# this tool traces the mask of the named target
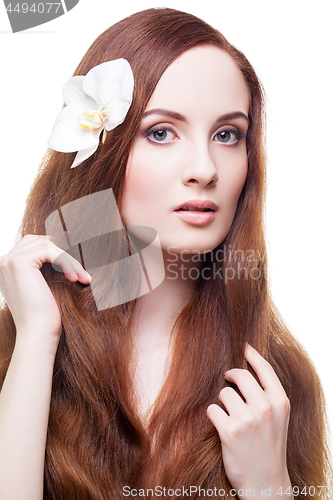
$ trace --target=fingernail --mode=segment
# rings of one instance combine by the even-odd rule
[[[89,279],[92,280],[92,278],[90,274],[86,271],[85,271]]]

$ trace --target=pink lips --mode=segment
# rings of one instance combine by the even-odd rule
[[[209,200],[190,200],[177,207],[174,211],[181,219],[185,221],[193,224],[198,225],[206,224],[212,221],[216,217],[216,212],[218,208],[216,204]],[[188,207],[189,210],[181,210],[182,207]],[[191,210],[191,207],[195,208],[200,210]],[[211,209],[207,211],[202,211],[205,209]]]

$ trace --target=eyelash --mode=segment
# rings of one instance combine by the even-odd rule
[[[162,131],[166,131],[171,133],[175,136],[176,136],[175,132],[170,128],[166,126],[157,126],[149,129],[145,132],[145,136],[148,140],[154,144],[162,145],[171,144],[169,143],[173,141],[162,142],[156,141],[151,139],[150,136],[155,132]]]
[[[231,128],[226,128],[228,129],[223,129],[217,132],[214,136],[214,138],[218,135],[224,132],[231,133],[229,134],[233,134],[236,136],[236,140],[234,142],[230,143],[224,143],[221,141],[216,141],[214,142],[219,142],[229,147],[234,146],[236,146],[245,139],[246,136],[242,132],[237,129]]]
[[[157,126],[149,129],[145,133],[145,138],[151,142],[156,145],[163,146],[169,144],[174,141],[165,141],[167,142],[161,141],[153,140],[149,137],[155,132],[164,131],[172,133],[173,135],[177,137],[174,131],[170,128],[166,126]],[[230,128],[226,129],[222,129],[215,134],[213,138],[214,138],[219,134],[223,132],[227,132],[236,135],[236,140],[230,144],[219,141],[213,141],[218,142],[227,146],[227,147],[236,146],[245,139],[246,136],[241,132],[237,129]]]

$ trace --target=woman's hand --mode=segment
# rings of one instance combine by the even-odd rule
[[[0,288],[14,319],[17,331],[17,339],[22,335],[42,335],[45,340],[58,340],[61,330],[61,317],[56,301],[40,270],[44,262],[52,263],[57,260],[68,280],[72,282],[79,281],[84,284],[89,284],[91,279],[79,262],[51,242],[50,236],[25,235],[8,254],[0,257]]]
[[[226,474],[232,486],[238,493],[238,498],[257,498],[269,500],[293,499],[291,486],[288,495],[283,495],[290,485],[286,461],[286,450],[287,434],[290,410],[290,403],[282,386],[272,367],[254,348],[247,344],[245,350],[245,357],[258,376],[261,386],[257,382],[248,370],[238,369],[232,369],[226,372],[225,376],[226,380],[237,385],[244,398],[245,402],[233,388],[227,386],[221,390],[219,397],[227,412],[214,403],[207,408],[207,414],[219,433],[222,446],[222,454]]]

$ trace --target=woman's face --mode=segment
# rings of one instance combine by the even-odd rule
[[[147,106],[128,161],[122,203],[122,216],[126,226],[149,226],[157,230],[162,248],[174,252],[204,253],[214,249],[224,240],[230,229],[235,213],[239,196],[247,175],[246,133],[248,128],[249,92],[243,75],[229,55],[217,47],[205,45],[188,50],[172,63],[162,76]]]

